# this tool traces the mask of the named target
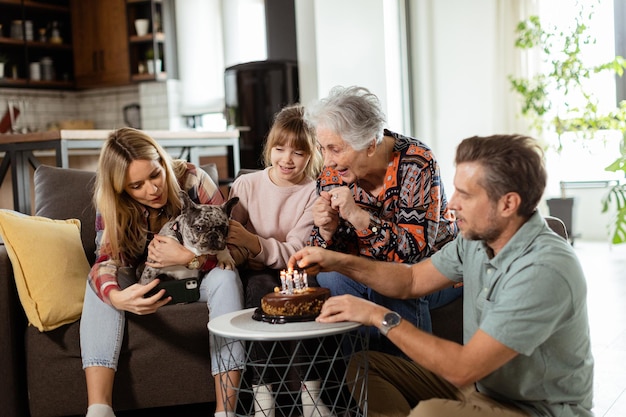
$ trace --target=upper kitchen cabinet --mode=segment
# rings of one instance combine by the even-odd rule
[[[126,9],[126,0],[71,0],[72,27],[74,55],[74,72],[77,88],[85,88],[117,86],[130,84],[130,76],[128,40]]]
[[[0,87],[55,88],[72,88],[74,78],[72,44],[71,19],[69,0],[0,0],[0,58],[5,63],[3,72],[0,76]]]
[[[170,0],[127,0],[127,22],[131,79],[135,81],[166,80],[164,79],[175,77],[176,69],[175,55],[173,48],[175,41],[175,33],[174,26],[170,21],[172,14],[170,10]]]

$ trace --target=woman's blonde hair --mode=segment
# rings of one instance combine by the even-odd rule
[[[125,190],[128,168],[131,162],[138,160],[157,161],[164,168],[168,194],[167,202],[163,209],[168,218],[179,213],[182,205],[178,195],[180,188],[177,178],[183,175],[186,167],[184,161],[174,161],[155,140],[140,130],[129,128],[121,128],[111,133],[102,148],[99,159],[94,196],[94,202],[104,222],[104,233],[101,239],[100,251],[106,251],[112,259],[120,261],[134,259],[142,255],[144,250],[148,231],[145,216],[145,207],[130,196]]]
[[[323,159],[318,149],[314,133],[304,121],[304,107],[298,104],[285,107],[275,115],[274,121],[264,146],[263,156],[265,166],[271,166],[271,151],[273,147],[280,146],[288,146],[305,153],[311,157],[305,169],[305,175],[310,178],[316,179],[323,165]]]

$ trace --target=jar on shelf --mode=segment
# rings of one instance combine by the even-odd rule
[[[24,36],[23,29],[23,21],[21,20],[13,20],[11,23],[10,36],[12,39],[23,40]]]
[[[59,25],[57,21],[53,21],[52,23],[52,27],[50,33],[50,42],[53,43],[58,44],[62,44],[63,40],[60,33]]]
[[[31,80],[36,81],[42,80],[41,79],[41,63],[39,62],[31,62],[29,66],[29,75]]]
[[[51,81],[55,79],[55,73],[53,60],[49,57],[44,57],[40,59],[41,67],[41,76],[42,80],[47,81]]]
[[[33,21],[31,20],[27,20],[25,21],[24,22],[24,29],[25,31],[24,36],[26,41],[33,41],[34,39],[34,34]]]

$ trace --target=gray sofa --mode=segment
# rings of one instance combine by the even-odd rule
[[[210,369],[207,323],[208,313],[205,303],[168,306],[151,315],[143,316],[127,314],[127,325],[115,383],[114,406],[116,410],[131,410],[215,402],[214,387]],[[0,243],[0,369],[3,375],[0,385],[1,415],[9,417],[48,417],[80,415],[86,411],[86,388],[81,364],[79,340],[79,321],[42,334],[27,322],[17,294],[11,263],[4,245]],[[56,168],[42,165],[35,171],[35,206],[37,215],[57,219],[77,218],[81,220],[81,236],[84,249],[90,263],[94,262],[95,242],[95,211],[91,202],[95,173],[81,170]],[[432,311],[433,332],[442,337],[461,342],[462,336],[462,301],[459,299],[448,305]],[[564,223],[550,217],[547,222],[560,234],[565,235]],[[217,171],[214,166],[203,166],[213,177],[217,179]]]

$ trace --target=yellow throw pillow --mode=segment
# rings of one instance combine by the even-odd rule
[[[54,220],[43,217],[29,216],[9,210],[0,210],[0,232],[12,264],[19,297],[30,324],[38,328],[41,332],[55,329],[65,324],[73,322],[80,318],[86,282],[90,267],[83,250],[80,235],[80,221],[76,219],[62,220]]]

